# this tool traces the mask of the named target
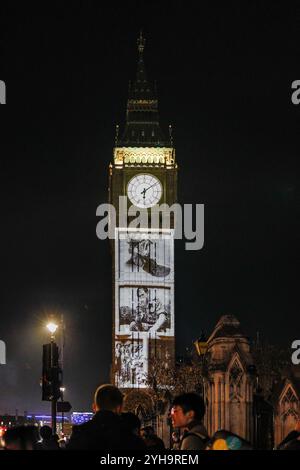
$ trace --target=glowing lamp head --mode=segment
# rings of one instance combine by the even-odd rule
[[[58,325],[54,324],[56,323],[51,322],[47,324],[47,328],[48,330],[52,335],[55,334],[56,331],[58,327]]]

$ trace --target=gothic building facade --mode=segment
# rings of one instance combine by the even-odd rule
[[[251,443],[257,449],[269,449],[276,448],[281,442],[300,423],[300,372],[299,367],[287,366],[285,371],[280,372],[280,377],[270,381],[273,371],[264,370],[270,386],[263,390],[260,385],[262,376],[254,358],[251,341],[242,331],[240,323],[233,315],[224,315],[220,319],[207,341],[207,347],[205,355],[207,366],[204,378],[204,395],[206,403],[205,423],[210,435],[221,429],[225,429],[239,435]]]
[[[205,393],[207,408],[205,419],[207,428],[210,435],[213,435],[217,430],[225,429],[239,435],[249,441],[253,441],[253,401],[255,381],[255,369],[248,338],[242,333],[239,322],[234,316],[228,315],[224,315],[219,321],[207,341],[207,375],[205,379]]]

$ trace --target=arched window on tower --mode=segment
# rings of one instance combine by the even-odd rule
[[[236,359],[230,369],[229,375],[230,395],[230,400],[234,400],[239,401],[242,395],[242,387],[243,371],[240,366],[239,362]]]
[[[244,372],[239,362],[236,358],[232,364],[229,370],[229,397],[230,401],[229,406],[229,430],[234,433],[238,435],[244,435],[245,410],[244,405],[243,394],[244,396],[243,384]]]
[[[293,410],[297,411],[299,407],[299,401],[297,397],[295,392],[291,386],[288,386],[285,393],[282,398],[281,401],[281,407],[283,412],[286,413]]]
[[[281,436],[280,440],[286,437],[290,432],[294,430],[297,422],[300,418],[300,402],[298,397],[294,389],[291,384],[288,384],[280,400],[279,405],[280,427],[281,427],[280,432]]]

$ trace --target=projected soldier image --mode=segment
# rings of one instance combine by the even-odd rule
[[[170,234],[151,234],[144,232],[141,233],[131,232],[128,234],[120,233],[118,241],[118,271],[120,281],[153,282],[172,282],[174,269],[171,254],[173,251],[173,241]]]
[[[120,330],[126,332],[136,331],[143,332],[147,332],[151,335],[155,335],[156,332],[162,332],[169,333],[171,326],[170,297],[169,289],[158,288],[154,289],[146,287],[132,288],[125,287],[120,289]]]
[[[141,342],[135,341],[127,341],[123,342],[116,342],[115,349],[115,379],[117,386],[126,388],[127,387],[131,387],[135,385],[140,386],[144,385],[145,379],[143,345]]]
[[[127,262],[131,269],[137,268],[137,270],[141,269],[155,277],[164,277],[168,276],[170,272],[170,268],[166,266],[158,264],[156,260],[157,254],[157,243],[148,239],[137,240],[131,239],[127,242],[129,246],[128,250],[130,257]]]

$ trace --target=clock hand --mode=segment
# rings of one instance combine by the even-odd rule
[[[140,193],[143,194],[143,200],[144,206],[146,202],[145,201],[145,196],[146,190],[144,187],[144,190]]]
[[[148,187],[149,188],[144,188],[144,189],[141,193],[141,194],[144,193],[145,195],[145,192],[149,190],[149,189],[159,183],[155,182],[155,183]]]

